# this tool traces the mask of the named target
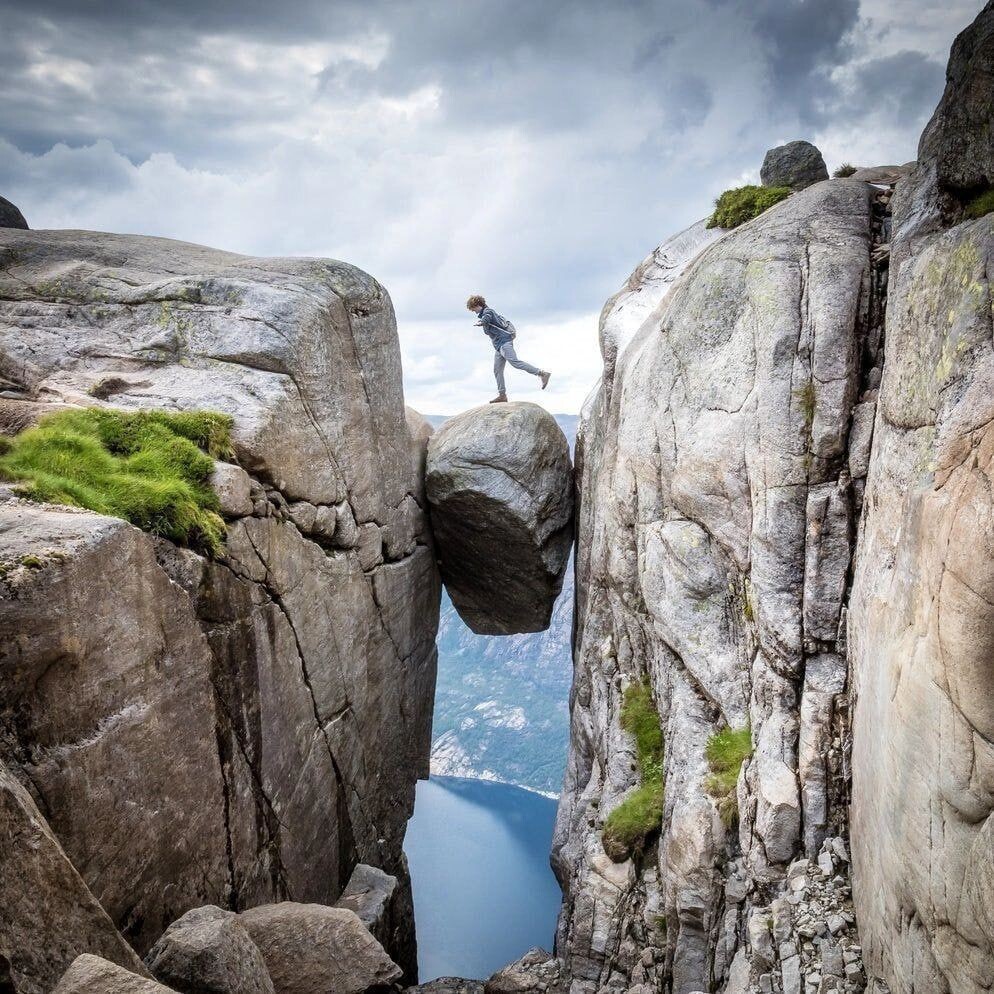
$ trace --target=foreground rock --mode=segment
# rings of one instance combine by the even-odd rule
[[[568,442],[553,417],[534,403],[509,403],[475,408],[448,420],[428,443],[426,488],[443,579],[460,617],[477,634],[510,634],[541,631],[548,627],[554,602],[561,588],[572,540],[572,474]]]
[[[76,957],[85,952],[97,953],[130,970],[143,973],[141,962],[120,935],[71,863],[27,791],[0,764],[0,878],[3,882],[3,895],[0,901],[0,963],[6,963],[8,983],[17,994],[48,994]]]
[[[798,140],[770,149],[766,154],[761,169],[761,181],[764,186],[774,187],[787,186],[797,191],[821,181],[829,178],[827,167],[820,151],[812,144],[803,140]]]
[[[162,239],[0,228],[0,372],[22,423],[54,404],[220,410],[234,416],[234,454],[217,472],[229,521],[225,555],[212,562],[109,518],[8,499],[0,505],[0,755],[31,785],[53,831],[90,891],[141,954],[185,911],[208,904],[245,906],[287,899],[334,903],[360,861],[385,869],[410,901],[402,841],[417,778],[427,772],[440,586],[414,471],[425,442],[415,443],[406,423],[394,316],[388,295],[371,277],[345,264],[316,259],[253,259]],[[395,955],[413,973],[413,942]]]
[[[191,910],[171,925],[155,944],[146,957],[146,966],[159,981],[181,994],[274,994],[274,988],[261,953],[235,914],[212,905]]]
[[[804,189],[701,251],[618,358],[610,400],[603,388],[587,412],[577,449],[580,494],[571,751],[554,836],[554,866],[566,893],[555,946],[576,994],[641,985],[677,991],[758,989],[763,971],[746,961],[747,922],[760,900],[784,887],[787,867],[804,849],[817,847],[846,814],[840,799],[841,755],[832,748],[846,681],[839,639],[857,493],[848,456],[849,426],[879,347],[862,315],[871,291],[872,189],[862,182],[840,180]],[[665,741],[665,793],[661,836],[640,861],[611,862],[601,845],[604,820],[638,782],[631,738],[619,725],[625,686],[649,679]],[[754,754],[743,762],[732,802],[739,828],[727,828],[709,791],[708,741],[723,727],[750,728]]]
[[[537,947],[530,950],[516,961],[504,967],[489,978],[485,985],[485,994],[558,994],[566,989],[569,983],[563,975],[561,962],[544,949]]]
[[[887,982],[893,994],[979,994],[990,989],[994,975],[994,719],[991,660],[994,647],[994,357],[991,335],[991,272],[994,265],[994,235],[990,217],[957,224],[956,195],[992,174],[990,124],[994,54],[994,4],[990,4],[953,45],[945,94],[923,136],[916,171],[897,186],[884,371],[874,438],[872,468],[853,588],[849,633],[857,693],[854,728],[852,826],[855,898],[867,967]]]
[[[52,992],[52,994],[169,994],[170,989],[154,981],[140,976],[97,956],[85,954],[76,958]]]
[[[28,229],[28,225],[22,213],[14,204],[0,196],[0,227]]]
[[[319,905],[285,902],[280,904],[263,906],[244,912],[238,917],[263,955],[277,994],[313,994],[317,991],[332,991],[338,994],[357,994],[391,984],[401,979],[403,972],[390,958],[353,911],[343,908],[331,908]]]

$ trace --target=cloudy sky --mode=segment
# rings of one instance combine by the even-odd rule
[[[983,5],[976,0],[550,0],[0,0],[0,193],[19,205],[33,227],[74,227],[164,235],[251,254],[332,256],[357,264],[385,283],[397,308],[408,401],[426,412],[452,412],[492,396],[491,349],[463,307],[469,292],[480,292],[517,323],[519,353],[555,373],[544,396],[533,378],[510,372],[511,395],[574,413],[598,376],[597,315],[604,300],[661,239],[707,213],[714,196],[730,185],[756,179],[765,148],[801,136],[817,142],[829,165],[902,162],[914,157],[918,136],[941,92],[948,45]]]

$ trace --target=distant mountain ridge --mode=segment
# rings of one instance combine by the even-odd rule
[[[444,591],[437,641],[439,656],[431,755],[432,774],[510,783],[551,796],[557,796],[562,784],[568,741],[568,698],[572,675],[571,642],[574,584],[570,565],[548,630],[540,633],[498,637],[475,635],[460,619]],[[557,414],[556,419],[573,449],[578,415]],[[427,418],[436,430],[448,417],[428,414]]]

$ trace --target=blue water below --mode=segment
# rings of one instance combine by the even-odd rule
[[[483,979],[536,945],[551,950],[561,893],[549,866],[549,853],[557,802],[516,787],[483,781],[445,777],[434,777],[418,784],[415,813],[408,827],[405,846],[412,876],[421,983],[444,975]]]

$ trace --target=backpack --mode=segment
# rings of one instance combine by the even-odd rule
[[[508,333],[513,341],[516,336],[516,329],[514,324],[509,320],[498,313],[494,312],[498,322],[502,329]]]

